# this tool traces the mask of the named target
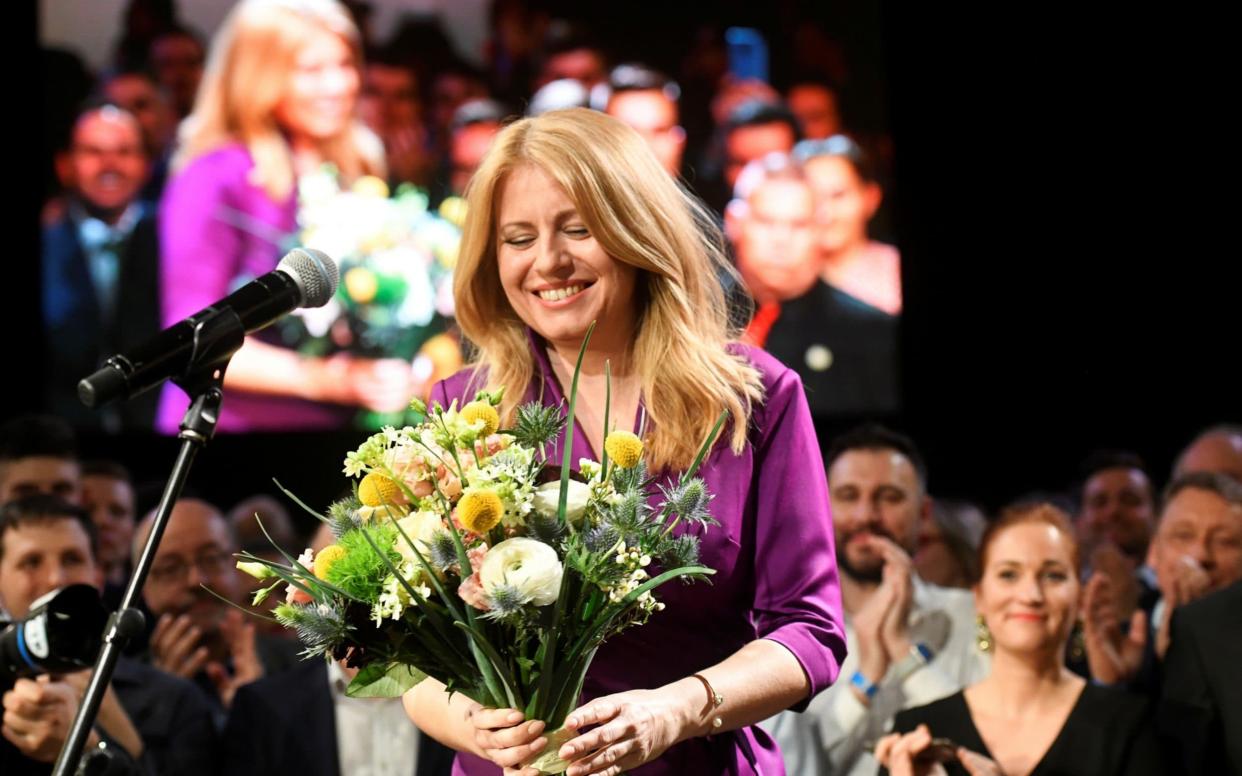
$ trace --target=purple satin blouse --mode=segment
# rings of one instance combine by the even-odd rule
[[[197,157],[170,179],[161,200],[159,215],[162,314],[163,326],[169,326],[214,303],[251,280],[274,270],[296,228],[296,195],[277,203],[249,179],[255,163],[242,144],[230,144]],[[335,429],[345,427],[351,415],[349,408],[315,403],[291,397],[268,396],[226,389],[218,429],[223,432]],[[185,392],[170,383],[164,386],[157,417],[157,428],[164,433],[175,433],[189,402]]]
[[[667,609],[652,615],[647,624],[631,628],[603,644],[588,671],[582,701],[632,689],[660,687],[716,664],[757,638],[767,638],[786,646],[802,665],[814,696],[834,682],[847,651],[826,481],[820,450],[799,375],[760,349],[739,345],[737,350],[762,372],[766,399],[753,412],[749,443],[739,456],[719,442],[699,470],[714,497],[710,510],[720,525],[709,528],[702,538],[702,560],[717,571],[710,583],[668,583],[655,592]],[[756,725],[734,731],[690,740],[674,746],[657,760],[630,772],[643,776],[703,775],[772,776],[785,773],[776,743]],[[542,394],[544,403],[559,404],[565,395],[551,367],[543,343],[531,335],[537,371],[524,400],[529,401]],[[431,396],[447,406],[451,400],[470,401],[481,386],[466,370],[436,385]],[[453,776],[498,776],[502,769],[472,755],[458,754]],[[572,460],[595,457],[579,424],[575,426]],[[549,454],[549,461],[561,461],[563,435]]]

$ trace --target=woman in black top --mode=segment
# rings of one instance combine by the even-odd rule
[[[898,713],[892,733],[879,741],[875,757],[895,776],[954,774],[977,776],[1097,776],[1162,773],[1160,754],[1149,731],[1145,701],[1118,690],[1090,684],[1065,668],[1064,654],[1080,608],[1082,589],[1074,571],[1079,567],[1078,548],[1066,514],[1054,507],[1042,503],[1007,511],[985,531],[979,552],[982,576],[975,590],[976,603],[993,653],[992,673],[981,682],[940,701]],[[942,754],[943,765],[935,761],[935,754]]]

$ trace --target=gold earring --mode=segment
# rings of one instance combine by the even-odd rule
[[[982,652],[990,652],[993,646],[993,637],[986,623],[982,614],[978,614],[976,622],[976,644],[978,649]]]
[[[1076,662],[1085,658],[1085,636],[1081,621],[1076,621],[1070,634],[1069,649],[1069,655],[1070,659]]]

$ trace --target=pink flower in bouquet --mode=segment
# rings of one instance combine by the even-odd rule
[[[493,455],[507,447],[512,438],[502,434],[491,434],[484,440],[476,440],[474,453],[476,458],[484,458]]]
[[[439,487],[440,492],[451,501],[455,501],[462,491],[462,480],[453,473],[445,466],[442,464],[437,466],[435,472]],[[463,461],[463,468],[468,469],[465,461]]]
[[[386,452],[384,458],[384,465],[413,492],[416,497],[425,497],[435,490],[428,481],[429,468],[425,457],[412,447],[401,446],[390,449]]]
[[[291,604],[307,604],[313,602],[311,596],[304,591],[291,584],[287,585],[286,599],[286,603]],[[314,554],[312,548],[306,548],[298,558],[298,562],[308,570],[313,571],[314,563]]]
[[[441,481],[440,488],[445,497],[451,500],[454,500],[461,495],[463,487],[460,479],[454,475],[449,474]]]
[[[484,611],[490,610],[491,606],[490,600],[484,591],[480,579],[479,571],[489,548],[485,545],[481,545],[468,550],[467,553],[473,573],[468,577],[463,578],[458,588],[458,594],[466,603],[475,608]]]

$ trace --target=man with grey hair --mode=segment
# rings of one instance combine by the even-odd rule
[[[807,389],[809,406],[814,416],[892,411],[897,405],[897,338],[896,319],[828,284],[820,278],[822,267],[815,248],[814,194],[800,165],[787,154],[775,152],[750,162],[738,177],[733,199],[725,209],[725,230],[734,248],[737,270],[758,308],[746,328],[746,340],[766,350],[799,373]]]
[[[1135,689],[1155,695],[1158,678],[1157,663],[1163,659],[1170,644],[1170,621],[1174,610],[1242,579],[1242,483],[1224,473],[1192,470],[1175,478],[1166,490],[1163,509],[1148,557],[1155,572],[1161,596],[1150,616],[1140,609],[1133,614],[1126,630],[1116,616],[1112,588],[1104,574],[1094,574],[1086,587],[1084,605],[1085,644],[1092,678],[1107,684],[1126,684]]]

